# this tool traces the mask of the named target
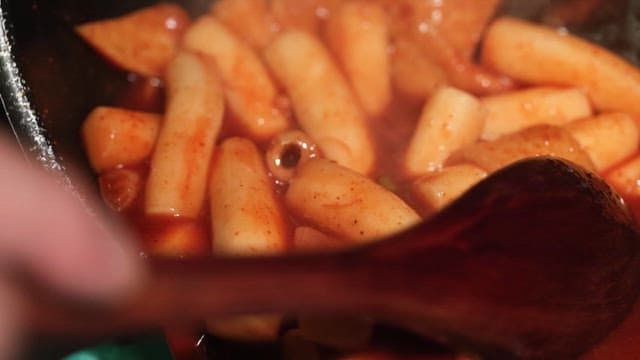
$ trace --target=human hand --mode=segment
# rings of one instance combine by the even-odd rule
[[[82,203],[42,171],[29,165],[19,153],[11,147],[6,139],[0,136],[0,167],[3,171],[0,181],[0,358],[5,358],[17,349],[24,314],[21,310],[21,297],[25,296],[9,278],[15,270],[26,271],[44,285],[61,294],[75,298],[110,303],[120,300],[135,288],[141,277],[141,264],[133,245],[125,241],[123,232],[99,223],[100,219],[89,214]]]

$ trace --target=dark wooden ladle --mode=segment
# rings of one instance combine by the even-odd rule
[[[323,313],[368,314],[446,343],[469,348],[491,358],[556,359],[575,358],[601,340],[626,317],[635,301],[640,288],[640,238],[631,216],[619,197],[600,179],[564,161],[545,158],[517,163],[489,177],[447,208],[419,226],[376,244],[340,253],[270,258],[184,260],[150,260],[151,275],[145,289],[125,307],[108,311],[81,311],[76,307],[65,307],[41,299],[37,306],[34,326],[50,331],[118,331],[214,316],[247,313]]]

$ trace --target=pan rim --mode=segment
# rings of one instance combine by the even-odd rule
[[[61,175],[66,173],[66,169],[56,155],[46,130],[40,123],[40,118],[29,97],[29,89],[16,61],[14,53],[14,42],[11,33],[12,25],[7,17],[6,8],[0,0],[0,101],[3,113],[15,137],[20,149],[28,161],[35,163],[47,170]]]

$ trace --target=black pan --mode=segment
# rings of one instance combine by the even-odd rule
[[[88,21],[120,15],[158,1],[149,0],[0,0],[0,92],[7,128],[12,129],[27,158],[48,169],[66,176],[70,167],[86,177],[92,176],[79,135],[80,125],[90,110],[99,105],[115,105],[120,103],[122,94],[129,85],[126,73],[116,68],[99,56],[73,32],[73,26]],[[606,6],[590,24],[573,30],[614,50],[637,64],[640,45],[640,0],[612,0],[617,6]],[[552,0],[506,0],[503,12],[535,20]],[[181,0],[176,2],[184,6],[194,16],[208,9],[210,0]],[[60,358],[61,351],[46,347],[33,358],[42,358],[46,352],[50,358]]]

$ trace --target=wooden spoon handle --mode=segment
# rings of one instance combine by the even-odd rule
[[[31,328],[47,333],[61,333],[89,335],[118,333],[139,330],[167,324],[195,322],[204,318],[245,313],[295,312],[321,311],[334,312],[338,311],[357,312],[362,310],[368,297],[360,296],[364,286],[357,280],[361,271],[357,271],[356,258],[350,253],[270,258],[257,258],[174,260],[153,259],[149,261],[149,276],[144,286],[134,297],[115,307],[75,303],[47,294],[35,294],[29,298],[39,299],[27,305]]]

